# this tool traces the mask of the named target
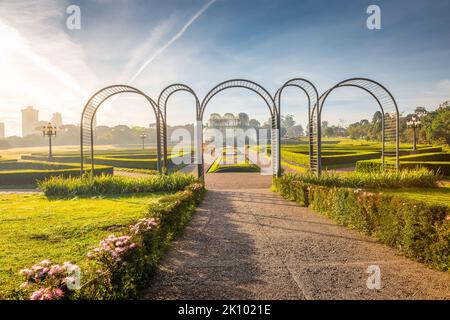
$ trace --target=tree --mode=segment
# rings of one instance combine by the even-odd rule
[[[296,121],[295,123],[294,116],[292,115],[288,114],[286,115],[281,117],[281,127],[288,129],[289,128],[295,125]]]
[[[293,138],[297,137],[305,135],[304,134],[304,130],[302,126],[300,125],[296,125],[287,129],[287,135],[289,138]]]
[[[249,118],[248,114],[244,113],[239,113],[238,116],[240,120],[240,123],[241,127],[248,127],[249,125]]]
[[[249,122],[249,126],[253,128],[259,128],[261,125],[259,121],[255,119],[250,119]]]
[[[443,106],[432,112],[429,112],[428,114],[421,118],[422,124],[425,130],[428,141],[439,144],[445,144],[450,145],[450,106]]]

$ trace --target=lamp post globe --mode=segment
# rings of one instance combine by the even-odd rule
[[[56,136],[57,130],[56,126],[53,126],[50,122],[45,126],[43,126],[42,131],[44,137],[46,136],[48,137],[49,145],[48,160],[51,161],[52,159],[52,137],[55,136]]]
[[[141,132],[140,137],[142,140],[142,148],[144,151],[145,146],[144,142],[147,137],[147,134],[143,133],[142,134]]]

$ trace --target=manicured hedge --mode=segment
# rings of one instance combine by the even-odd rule
[[[337,152],[335,153],[330,151],[328,155],[322,155],[322,165],[325,166],[329,165],[348,164],[355,163],[360,160],[372,159],[379,158],[381,153],[372,151],[350,152]],[[282,160],[293,163],[304,165],[309,165],[309,155],[301,153],[281,150],[281,156]]]
[[[184,229],[204,196],[205,190],[203,184],[193,183],[182,191],[163,197],[155,204],[150,205],[146,217],[129,226],[124,226],[114,234],[104,240],[108,241],[112,237],[123,243],[115,247],[126,251],[124,253],[117,251],[104,251],[100,254],[95,254],[96,250],[104,248],[101,244],[87,254],[91,261],[86,269],[82,271],[82,283],[80,289],[71,291],[49,279],[28,287],[19,288],[21,295],[25,298],[32,297],[32,293],[44,288],[51,290],[63,290],[63,299],[113,300],[138,298],[140,290],[148,286],[160,260],[169,247],[171,243]],[[146,222],[154,222],[153,226],[147,227]],[[121,258],[115,260],[112,255]],[[127,245],[134,245],[132,249]],[[122,245],[126,242],[126,247]]]
[[[39,181],[47,179],[51,177],[61,177],[65,178],[74,177],[80,176],[80,168],[71,168],[69,169],[59,169],[37,170],[4,171],[0,171],[0,185],[35,185]],[[94,171],[95,176],[106,174],[113,175],[113,168],[106,166],[97,166]],[[90,168],[86,168],[86,172],[90,172]]]
[[[445,162],[450,162],[450,153],[442,152],[435,152],[431,153],[425,153],[413,154],[405,156],[401,156],[400,159],[402,161],[424,161]]]
[[[413,169],[426,168],[435,172],[439,172],[441,174],[445,176],[450,176],[450,161],[406,161],[401,158],[399,164],[400,170],[408,169],[412,170]],[[376,160],[372,160],[358,161],[356,164],[356,171],[359,172],[371,173],[372,172],[381,172],[382,168],[382,163],[380,158]]]
[[[70,169],[78,166],[76,165],[72,165],[60,163],[55,163],[43,161],[21,161],[13,160],[6,162],[0,162],[0,172],[5,171],[33,170],[47,170],[66,169]]]
[[[95,156],[95,165],[103,165],[124,168],[157,170],[157,160],[156,155],[148,154],[106,154],[104,155],[99,155]],[[80,162],[80,157],[77,155],[58,155],[53,157],[52,162],[76,164]],[[43,155],[25,155],[21,156],[21,160],[42,161],[48,161],[47,157]],[[169,168],[175,166],[171,160],[180,157],[177,155],[168,155],[168,164]],[[86,157],[86,162],[90,164],[90,159]]]
[[[191,175],[178,173],[167,175],[150,175],[147,177],[136,178],[121,176],[103,175],[92,178],[88,176],[84,177],[72,177],[68,178],[60,177],[51,177],[38,183],[38,187],[47,196],[59,196],[63,197],[70,196],[99,195],[135,193],[162,192],[171,192],[181,190],[190,184],[196,181],[195,177]]]
[[[386,195],[381,192],[376,193],[364,191],[360,189],[337,187],[325,187],[283,178],[274,179],[274,187],[283,197],[295,201],[301,205],[308,206],[341,224],[361,231],[376,238],[384,243],[398,248],[408,256],[442,270],[450,270],[450,207],[431,205],[423,202],[391,195]]]

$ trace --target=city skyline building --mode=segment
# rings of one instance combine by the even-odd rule
[[[25,137],[32,134],[36,134],[37,132],[37,128],[39,124],[39,112],[38,110],[33,108],[33,106],[29,106],[22,110],[21,109],[22,115],[22,137]]]
[[[0,122],[0,139],[4,139],[5,137],[5,124],[2,122]]]

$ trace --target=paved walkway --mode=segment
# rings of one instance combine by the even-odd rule
[[[206,181],[209,191],[181,238],[177,240],[163,261],[149,288],[143,292],[143,299],[399,299],[418,299],[427,298],[450,299],[450,275],[442,272],[431,270],[424,265],[401,256],[399,252],[357,232],[335,224],[330,220],[284,199],[264,188],[249,189],[250,181],[259,186],[265,183],[256,177],[245,174],[230,175],[221,177],[234,184],[226,189],[217,188],[219,176],[207,175]],[[369,265],[378,265],[381,271],[381,290],[369,290],[366,284],[368,276],[367,269]]]

